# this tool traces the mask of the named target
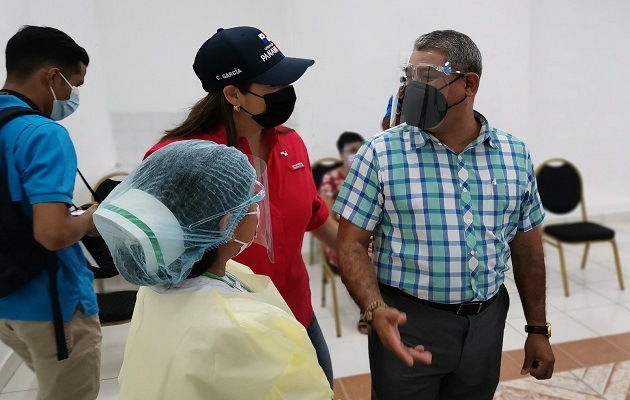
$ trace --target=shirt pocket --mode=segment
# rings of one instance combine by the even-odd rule
[[[489,228],[501,228],[508,208],[509,201],[508,196],[509,193],[507,184],[504,180],[496,178],[488,172],[486,176],[480,176],[481,196],[479,204],[479,210],[485,225]]]

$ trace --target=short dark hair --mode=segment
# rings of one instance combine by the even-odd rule
[[[209,268],[213,266],[217,260],[219,255],[217,247],[213,249],[204,253],[201,259],[193,264],[193,266],[186,279],[199,277],[205,272],[207,272]]]
[[[452,30],[443,30],[439,31],[434,31],[423,35],[417,38],[414,44],[414,50],[422,50],[428,48],[433,48],[439,50],[445,54],[446,60],[450,62],[450,66],[455,70],[463,72],[474,72],[480,77],[482,73],[482,58],[480,50],[470,37],[462,33]]]
[[[35,71],[47,65],[53,65],[59,68],[66,77],[79,73],[81,69],[80,62],[87,66],[89,62],[89,57],[85,49],[79,45],[65,33],[57,29],[49,27],[30,26],[25,25],[7,42],[6,53],[6,60],[7,78],[12,79],[25,79],[30,77]]]
[[[342,153],[345,146],[350,143],[361,142],[362,144],[366,140],[359,134],[355,132],[346,131],[341,134],[338,139],[336,143],[339,153]]]

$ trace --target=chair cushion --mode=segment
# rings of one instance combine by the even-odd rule
[[[97,300],[99,308],[99,316],[101,324],[127,321],[131,319],[135,305],[136,299],[136,291],[116,291],[118,292],[102,293],[97,293]]]
[[[543,230],[547,234],[563,242],[578,242],[589,241],[608,240],[613,239],[615,235],[615,231],[595,223],[585,222],[581,222],[577,223],[557,224],[545,226]]]
[[[335,275],[339,275],[340,273],[338,266],[335,265],[329,262],[327,262],[327,265],[330,269]]]

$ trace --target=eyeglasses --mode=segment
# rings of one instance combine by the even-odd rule
[[[431,64],[419,64],[415,66],[408,63],[400,65],[400,70],[407,81],[418,81],[424,83],[428,83],[453,74],[466,74],[459,71],[453,71],[451,67],[448,67],[448,61],[446,66],[439,66]]]
[[[223,212],[219,214],[208,217],[189,225],[188,229],[194,229],[203,230],[202,225],[218,217],[221,217],[225,215],[241,209],[248,206],[259,202],[263,200],[265,196],[265,189],[262,183],[256,180],[254,184],[254,196],[250,199],[243,203],[237,206]],[[260,211],[257,203],[256,205],[257,207],[257,211],[248,212],[244,215],[257,214],[260,218]]]
[[[265,196],[265,189],[262,183],[256,180],[254,184],[254,194],[253,198],[249,201],[249,204],[256,203],[262,200]]]

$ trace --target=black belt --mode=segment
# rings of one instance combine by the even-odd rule
[[[453,313],[459,315],[477,315],[490,306],[498,296],[498,293],[491,298],[485,301],[475,301],[453,304],[447,304],[431,302],[427,300],[420,299],[399,289],[379,282],[379,288],[383,291],[406,297],[414,301],[429,307]]]

